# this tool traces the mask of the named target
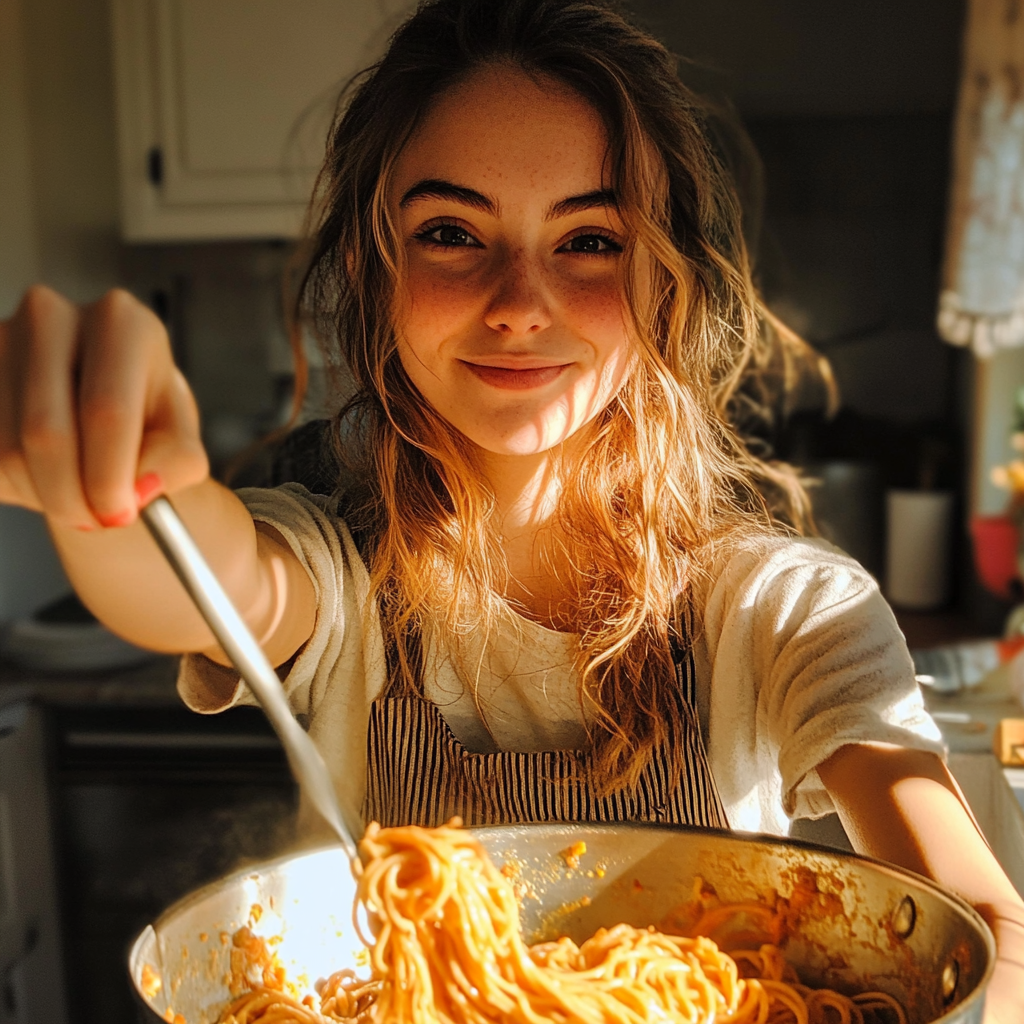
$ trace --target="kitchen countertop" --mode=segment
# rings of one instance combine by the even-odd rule
[[[0,706],[19,700],[37,700],[47,705],[61,706],[182,707],[175,686],[178,658],[170,656],[157,656],[142,664],[114,670],[60,673],[34,671],[0,660]]]
[[[991,673],[978,685],[951,695],[938,694],[925,688],[925,704],[933,715],[953,753],[992,753],[994,728],[1002,718],[1024,718],[1024,709],[1009,691],[1006,666]]]
[[[21,699],[36,699],[47,704],[59,706],[103,705],[157,707],[182,707],[175,688],[178,657],[159,656],[140,665],[108,671],[64,673],[34,671],[0,660],[0,705]],[[951,751],[955,753],[991,753],[994,727],[1001,718],[1024,717],[1024,708],[1010,695],[1004,670],[997,670],[979,685],[954,695],[944,695],[925,690],[926,705],[936,718]]]

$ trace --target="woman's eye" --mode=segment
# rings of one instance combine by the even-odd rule
[[[420,232],[416,237],[420,240],[446,247],[462,247],[479,246],[478,242],[468,231],[456,225],[439,225]]]
[[[568,252],[586,254],[618,253],[622,251],[622,247],[612,239],[604,235],[598,234],[582,234],[571,239],[559,250]]]

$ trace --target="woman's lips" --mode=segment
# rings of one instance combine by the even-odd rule
[[[495,387],[506,390],[527,390],[545,385],[555,380],[570,364],[529,368],[510,368],[484,365],[466,362],[465,366],[482,381]]]

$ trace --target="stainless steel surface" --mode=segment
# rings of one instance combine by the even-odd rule
[[[294,718],[277,674],[210,568],[169,500],[161,495],[142,510],[143,520],[234,666],[257,698],[285,748],[292,771],[307,797],[335,832],[352,861],[358,856],[356,845],[344,824],[329,773],[316,746]]]
[[[911,1024],[978,1024],[994,959],[994,942],[982,920],[970,907],[925,879],[874,861],[791,841],[683,828],[557,824],[474,829],[497,864],[516,863],[525,894],[522,901],[524,934],[531,941],[566,934],[581,942],[599,927],[624,921],[639,926],[661,922],[669,911],[690,901],[696,876],[728,902],[770,898],[774,892],[792,902],[805,901],[785,950],[805,982],[847,990],[882,989],[904,1001]],[[354,883],[339,849],[287,857],[237,873],[182,900],[139,936],[130,953],[129,969],[140,1003],[140,1020],[155,1024],[170,1007],[190,1024],[210,1024],[230,998],[223,980],[229,969],[230,947],[219,940],[244,925],[255,902],[265,910],[256,931],[265,936],[282,935],[279,953],[292,978],[305,974],[311,984],[342,966],[356,967],[359,945],[352,922]],[[142,996],[141,977],[146,965],[163,981],[160,991],[148,1001]],[[588,847],[577,870],[571,870],[559,853],[580,840]]]

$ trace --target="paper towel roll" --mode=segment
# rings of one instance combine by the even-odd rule
[[[941,491],[937,492],[890,490],[887,494],[886,592],[891,603],[907,609],[927,610],[939,607],[949,599],[950,536],[954,499],[952,492]]]

